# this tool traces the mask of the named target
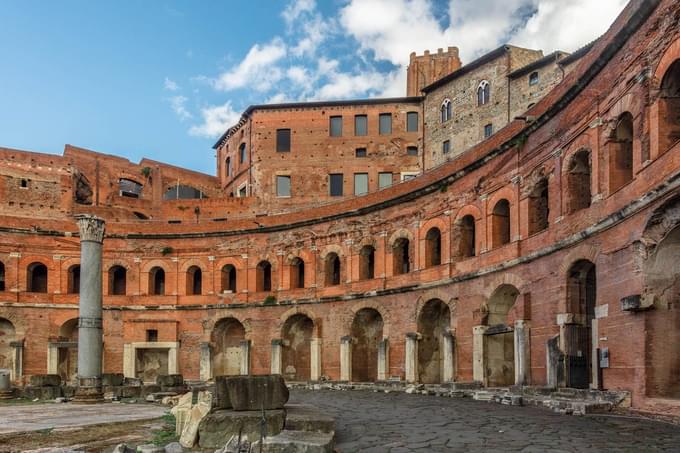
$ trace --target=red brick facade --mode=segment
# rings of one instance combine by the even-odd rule
[[[216,369],[233,371],[248,350],[250,373],[282,372],[288,379],[384,379],[392,377],[423,382],[481,380],[485,385],[544,384],[630,390],[634,406],[680,411],[680,328],[678,279],[680,248],[680,37],[677,1],[633,1],[560,84],[527,112],[527,119],[515,120],[482,143],[414,179],[366,195],[316,204],[303,198],[304,210],[272,201],[274,175],[291,171],[303,181],[292,183],[292,191],[305,191],[306,178],[319,184],[336,168],[348,175],[356,171],[354,156],[329,166],[325,156],[336,139],[366,146],[370,153],[387,153],[388,158],[370,160],[370,172],[400,172],[411,166],[411,157],[403,153],[405,144],[421,145],[430,130],[421,124],[417,133],[403,131],[404,113],[421,107],[406,100],[374,105],[300,106],[297,111],[274,109],[255,111],[220,144],[217,178],[151,162],[135,163],[67,146],[63,157],[2,149],[0,252],[4,289],[0,294],[0,367],[12,367],[16,381],[63,366],[64,353],[54,352],[71,332],[62,326],[77,317],[78,294],[69,294],[69,269],[79,261],[79,240],[73,214],[88,212],[107,219],[104,247],[104,370],[147,377],[144,373],[180,371],[187,379],[208,379]],[[328,137],[328,116],[342,114],[344,131],[358,110],[367,114],[369,131],[377,126],[378,113],[392,112],[394,137]],[[228,179],[222,164],[240,143],[242,130],[262,161],[279,159],[286,164],[257,167],[251,158]],[[252,171],[263,173],[252,197],[230,197],[230,185]],[[281,158],[272,142],[272,128],[283,121],[292,132],[291,151]],[[184,182],[202,192],[198,199],[164,200],[163,194]],[[120,195],[120,177],[143,185],[139,198]],[[352,337],[352,367],[341,367],[342,338]],[[599,368],[598,351],[608,351],[608,364]],[[519,331],[528,335],[528,342],[518,346]],[[124,267],[124,280],[113,270]]]

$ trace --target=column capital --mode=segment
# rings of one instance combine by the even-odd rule
[[[79,228],[81,241],[89,241],[101,243],[103,242],[105,227],[105,221],[97,216],[84,214],[82,215],[77,215],[76,218]]]

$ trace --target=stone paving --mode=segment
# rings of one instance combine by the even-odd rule
[[[20,432],[50,429],[58,429],[99,424],[152,419],[163,416],[167,411],[166,407],[148,404],[118,404],[114,403],[90,405],[86,404],[58,403],[48,403],[46,404],[22,405],[0,405],[0,434],[6,434]]]
[[[619,451],[630,452],[680,451],[680,427],[664,423],[626,417],[608,416],[569,416],[556,414],[547,410],[530,407],[507,406],[464,399],[406,394],[401,392],[377,393],[369,391],[292,390],[290,402],[313,404],[336,419],[336,447],[340,453],[363,452],[469,452],[474,451],[575,452]]]

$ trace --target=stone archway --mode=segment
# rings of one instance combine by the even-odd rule
[[[378,353],[381,342],[383,338],[383,331],[384,323],[381,314],[376,310],[372,308],[363,308],[355,314],[352,324],[351,331],[351,335],[353,339],[352,352],[352,373],[351,380],[357,382],[375,382],[378,378]]]
[[[484,335],[484,362],[486,381],[486,385],[490,387],[501,387],[513,385],[515,381],[515,363],[514,330],[512,326],[508,325],[508,315],[513,306],[520,292],[514,285],[503,284],[494,291],[489,299],[488,306],[487,328]]]
[[[14,370],[14,350],[11,345],[12,342],[16,340],[16,331],[14,325],[8,319],[0,318],[0,369],[5,369]]]
[[[304,314],[298,313],[289,317],[284,324],[282,330],[283,349],[282,352],[282,373],[285,379],[291,381],[305,381],[311,379],[311,341],[314,329],[314,323],[311,318]]]
[[[211,335],[211,342],[212,346],[211,353],[212,374],[214,377],[228,375],[237,375],[241,374],[241,366],[243,358],[242,341],[245,340],[245,328],[241,322],[234,318],[222,318],[216,323]]]
[[[61,377],[63,382],[74,382],[77,378],[77,363],[78,359],[77,355],[78,349],[78,319],[74,318],[64,322],[60,328],[59,335],[59,340],[57,352],[57,372]]]
[[[418,345],[417,365],[418,369],[418,382],[427,384],[440,383],[446,378],[450,376],[450,372],[445,372],[444,368],[453,364],[445,364],[446,349],[449,345],[446,336],[450,336],[450,330],[451,314],[449,306],[439,299],[432,299],[424,304],[418,317],[417,327],[420,338]]]

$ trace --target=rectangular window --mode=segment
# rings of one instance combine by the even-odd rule
[[[539,76],[538,72],[534,72],[530,74],[529,79],[529,85],[532,86],[538,84],[539,80]]]
[[[158,340],[158,330],[154,329],[148,329],[146,332],[147,342],[157,342]]]
[[[492,124],[488,124],[484,126],[484,138],[489,138],[493,133],[493,128]]]
[[[354,195],[360,195],[368,193],[368,173],[354,173]]]
[[[379,135],[388,135],[392,133],[392,115],[389,113],[381,113],[379,116]]]
[[[407,132],[417,132],[418,130],[419,115],[418,112],[408,112],[407,115]]]
[[[417,172],[402,172],[401,175],[401,181],[407,181],[411,179],[413,179],[417,177],[419,173]]]
[[[416,146],[408,146],[407,149],[407,155],[412,156],[418,156],[418,147]]]
[[[330,196],[336,197],[339,196],[343,196],[343,190],[344,174],[329,174],[329,190]]]
[[[363,136],[367,135],[367,116],[365,115],[356,115],[355,118],[355,136]]]
[[[291,197],[291,176],[286,176],[276,175],[276,192],[278,197]]]
[[[382,189],[391,186],[393,181],[393,176],[391,172],[380,172],[379,175],[379,189]]]
[[[239,188],[237,193],[238,197],[246,197],[247,195],[247,184],[245,184]]]
[[[365,148],[357,148],[355,151],[355,157],[367,157],[367,149]]]
[[[331,116],[330,119],[329,129],[329,133],[331,137],[342,137],[342,116]]]
[[[276,134],[276,152],[290,152],[291,144],[291,129],[277,129]]]
[[[243,143],[239,146],[239,163],[244,163],[246,160],[246,145],[247,144]]]
[[[450,142],[451,141],[447,140],[443,142],[442,149],[442,153],[445,154],[449,153],[450,151]]]

